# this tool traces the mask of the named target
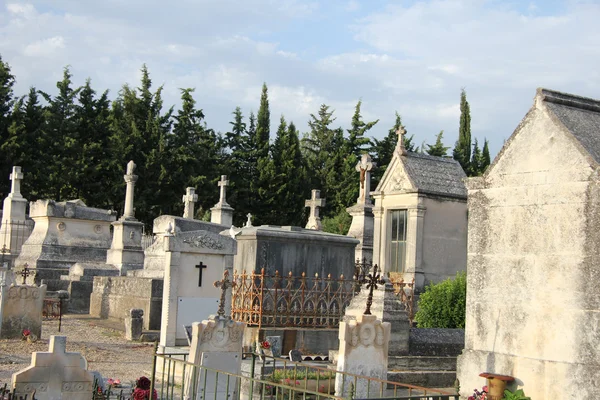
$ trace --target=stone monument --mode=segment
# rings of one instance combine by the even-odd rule
[[[33,352],[30,366],[12,375],[12,386],[17,396],[30,395],[35,389],[35,399],[40,400],[58,400],[62,399],[75,400],[86,400],[91,399],[94,381],[94,375],[87,370],[87,362],[80,353],[66,352],[66,336],[51,336],[48,352]]]
[[[195,192],[195,188],[191,187],[187,187],[185,196],[184,194],[182,200],[184,204],[184,209],[183,218],[190,219],[194,219],[194,210],[195,204],[198,200],[198,196]]]
[[[360,173],[359,197],[355,205],[346,209],[348,213],[352,216],[352,222],[347,235],[358,239],[360,242],[356,249],[356,259],[364,263],[371,263],[373,259],[373,246],[374,224],[373,204],[370,199],[370,189],[371,171],[376,165],[368,154],[363,154],[355,169]]]
[[[311,199],[305,201],[305,207],[310,207],[310,213],[308,221],[305,229],[322,230],[321,220],[319,216],[319,208],[324,207],[326,203],[326,199],[320,197],[320,190],[313,189],[311,193]]]
[[[21,166],[13,166],[12,172],[9,177],[11,181],[11,191],[8,196],[4,199],[2,214],[2,219],[0,229],[0,246],[5,256],[9,255],[15,257],[19,252],[25,240],[28,236],[30,230],[26,223],[26,213],[27,201],[22,195],[20,191],[21,180],[23,179],[24,175],[21,170]]]
[[[143,268],[144,260],[144,252],[141,246],[143,224],[136,219],[134,215],[134,189],[138,176],[133,173],[136,167],[134,161],[129,161],[124,178],[126,185],[126,191],[124,213],[122,217],[117,221],[112,223],[113,229],[113,235],[111,247],[107,252],[106,259],[106,264],[113,265],[119,270],[120,275],[126,275],[127,271]]]
[[[233,213],[234,209],[227,203],[226,198],[226,188],[229,184],[229,182],[226,175],[222,175],[221,179],[218,183],[220,190],[220,197],[219,201],[211,210],[211,222],[214,223],[228,226],[232,226],[233,217]]]

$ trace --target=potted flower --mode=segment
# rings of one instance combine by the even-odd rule
[[[28,329],[24,329],[22,332],[22,340],[26,340],[29,343],[33,343],[37,341],[38,339],[39,338]]]
[[[151,382],[147,377],[143,376],[136,381],[136,386],[133,392],[132,399],[134,400],[157,400],[158,396],[157,395],[157,391],[153,390],[152,398],[150,399],[150,390]]]
[[[511,376],[489,373],[485,372],[478,375],[487,379],[488,393],[486,399],[489,400],[502,400],[504,397],[504,393],[508,382],[512,382],[515,378]]]
[[[474,389],[474,391],[473,395],[468,397],[468,400],[487,400],[488,387],[484,385],[481,391]]]

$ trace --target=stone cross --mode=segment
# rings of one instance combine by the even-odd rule
[[[13,168],[12,173],[8,176],[11,181],[11,197],[21,197],[20,186],[22,178],[23,180],[24,175],[22,171],[20,166],[13,166]]]
[[[224,205],[229,205],[226,201],[226,188],[229,184],[229,180],[227,180],[227,175],[223,175],[222,174],[221,179],[218,183],[218,185],[220,188],[220,195],[219,204]]]
[[[186,193],[183,197],[182,200],[184,204],[184,211],[183,218],[190,219],[194,219],[194,206],[198,199],[198,195],[195,192],[195,188],[191,187],[186,188]]]
[[[19,275],[21,275],[23,279],[22,280],[22,284],[25,285],[27,277],[28,277],[33,274],[32,273],[30,269],[29,270],[28,265],[29,264],[25,263],[22,270],[19,273]]]
[[[202,285],[202,275],[203,269],[207,268],[207,265],[204,265],[203,262],[200,262],[199,264],[195,266],[195,267],[199,269],[199,277],[198,286],[201,287]]]
[[[371,307],[373,299],[373,293],[375,288],[376,290],[379,284],[383,284],[386,282],[380,278],[380,274],[378,272],[378,267],[376,264],[373,268],[373,272],[366,277],[362,283],[366,283],[366,287],[369,291],[366,304],[366,308],[363,314],[366,315],[371,315]]]
[[[127,185],[126,190],[124,213],[122,218],[126,220],[135,220],[134,213],[134,187],[137,180],[138,176],[133,174],[133,173],[137,165],[132,160],[127,164],[126,175],[124,175],[124,179]]]
[[[221,289],[221,294],[219,303],[218,314],[221,318],[225,316],[225,307],[226,291],[230,288],[235,287],[235,282],[229,281],[229,271],[225,269],[223,276],[223,280],[214,282],[214,287]]]
[[[396,134],[398,135],[398,139],[397,143],[396,148],[399,151],[401,155],[406,155],[407,152],[405,146],[404,141],[404,137],[406,133],[406,130],[404,126],[401,126],[397,129]]]
[[[253,214],[249,213],[247,215],[247,221],[245,227],[250,227],[254,226],[252,224],[252,215]]]
[[[305,201],[305,207],[310,207],[310,215],[305,229],[321,230],[322,228],[321,221],[319,215],[319,207],[324,207],[326,203],[326,199],[320,197],[320,190],[313,189],[312,192],[311,199]]]
[[[355,167],[356,171],[360,172],[360,180],[359,197],[357,201],[360,204],[370,204],[370,188],[371,170],[377,165],[372,160],[370,155],[366,153],[362,155],[360,160]]]

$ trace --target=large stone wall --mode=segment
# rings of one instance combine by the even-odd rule
[[[590,160],[568,133],[560,129],[539,102],[523,121],[485,177],[468,180],[469,200],[467,316],[465,336],[465,350],[458,363],[458,373],[463,397],[469,395],[473,388],[483,386],[486,381],[477,374],[487,372],[515,376],[518,383],[533,400],[600,398],[600,311],[600,186],[598,170],[590,166]]]
[[[124,320],[129,310],[135,308],[144,310],[144,329],[155,330],[160,330],[162,304],[163,286],[163,279],[157,279],[130,277],[106,277],[98,276],[94,278],[94,284],[93,291],[90,298],[90,315],[102,318],[111,318],[120,320]]]

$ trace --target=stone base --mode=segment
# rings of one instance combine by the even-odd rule
[[[373,205],[365,205],[357,204],[353,206],[346,209],[346,210],[352,217],[352,222],[347,236],[353,237],[360,240],[360,244],[356,247],[355,254],[357,260],[365,260],[370,264],[373,260],[373,249],[374,227],[374,222]]]
[[[69,294],[69,302],[68,311],[74,313],[81,313],[85,314],[89,313],[90,307],[90,297],[93,290],[93,280],[95,276],[118,276],[119,271],[113,266],[102,263],[77,263],[70,268],[68,276],[61,276],[61,280],[69,282],[68,290]]]
[[[211,208],[211,223],[219,224],[227,226],[231,226],[233,222],[233,213],[234,209],[228,205],[217,204],[215,207]]]
[[[141,244],[142,234],[144,225],[135,219],[122,219],[112,223],[113,227],[113,237],[111,247],[107,252],[106,263],[114,265],[119,269],[121,275],[126,275],[128,270],[141,269],[144,263],[144,253]]]
[[[457,368],[457,374],[460,384],[460,394],[466,398],[473,394],[473,388],[480,388],[487,384],[485,379],[478,375],[483,372],[488,372],[512,376],[516,378],[515,382],[508,385],[507,389],[513,390],[517,387],[524,389],[525,395],[530,396],[536,400],[572,399],[600,399],[600,386],[591,383],[600,381],[600,371],[597,364],[585,364],[533,359],[529,358],[477,350],[465,350],[458,359]]]
[[[144,251],[140,248],[139,250],[119,249],[109,249],[107,252],[107,264],[114,265],[118,270],[121,276],[127,275],[129,271],[140,270],[144,268]]]

